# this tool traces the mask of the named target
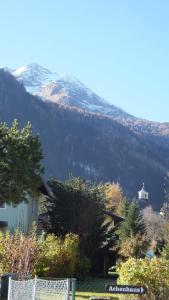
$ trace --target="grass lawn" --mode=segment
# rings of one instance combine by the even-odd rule
[[[86,300],[93,296],[100,297],[108,297],[112,299],[112,300],[116,300],[121,299],[117,296],[112,296],[112,294],[105,293],[89,292],[76,292],[76,300]]]
[[[108,284],[114,284],[116,283],[112,281],[114,280],[108,279],[100,279],[92,278],[85,281],[77,281],[76,296],[76,300],[86,300],[93,296],[100,297],[108,297],[113,300],[118,300],[122,299],[119,295],[115,295],[111,294],[105,292],[105,286]],[[129,296],[126,299],[130,299]],[[125,298],[123,296],[123,299],[125,299]]]

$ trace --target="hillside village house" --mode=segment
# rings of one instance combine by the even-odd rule
[[[39,207],[40,201],[46,197],[47,193],[46,189],[43,185],[40,189],[40,195],[37,199],[29,198],[27,203],[23,202],[16,206],[5,204],[7,203],[1,203],[0,206],[0,230],[4,231],[8,230],[12,232],[17,228],[18,228],[24,233],[28,232],[31,228],[33,222],[38,222],[38,217],[40,212]]]

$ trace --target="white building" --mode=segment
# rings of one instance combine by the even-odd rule
[[[0,206],[0,231],[4,231],[8,230],[12,232],[13,232],[18,228],[22,231],[26,233],[30,230],[33,222],[37,222],[38,218],[38,203],[39,203],[38,199],[32,199],[30,198],[27,203],[23,202],[17,205],[18,206],[9,205],[5,203],[1,203]]]
[[[4,231],[8,230],[12,232],[13,232],[18,228],[23,232],[27,233],[32,227],[32,223],[36,222],[37,224],[38,220],[39,213],[41,213],[40,204],[45,202],[48,192],[46,188],[43,184],[39,189],[39,195],[34,199],[30,197],[28,197],[27,202],[22,202],[14,207],[12,204],[8,204],[4,202],[0,204],[0,231]]]
[[[143,184],[142,188],[138,193],[138,199],[141,200],[148,200],[149,198],[149,193],[145,190],[144,183]]]

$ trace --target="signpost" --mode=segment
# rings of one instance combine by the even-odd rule
[[[123,285],[107,285],[106,288],[106,292],[110,293],[119,294],[135,294],[142,295],[146,293],[147,293],[147,291],[146,287],[142,286]]]

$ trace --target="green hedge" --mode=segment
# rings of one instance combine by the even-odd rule
[[[125,262],[120,265],[117,270],[119,274],[118,284],[143,285],[147,287],[148,294],[150,297],[153,296],[158,296],[162,294],[163,292],[168,293],[169,281],[169,260],[163,257],[155,257],[151,259],[140,259],[130,258]],[[164,298],[162,299],[166,299],[168,298]]]

